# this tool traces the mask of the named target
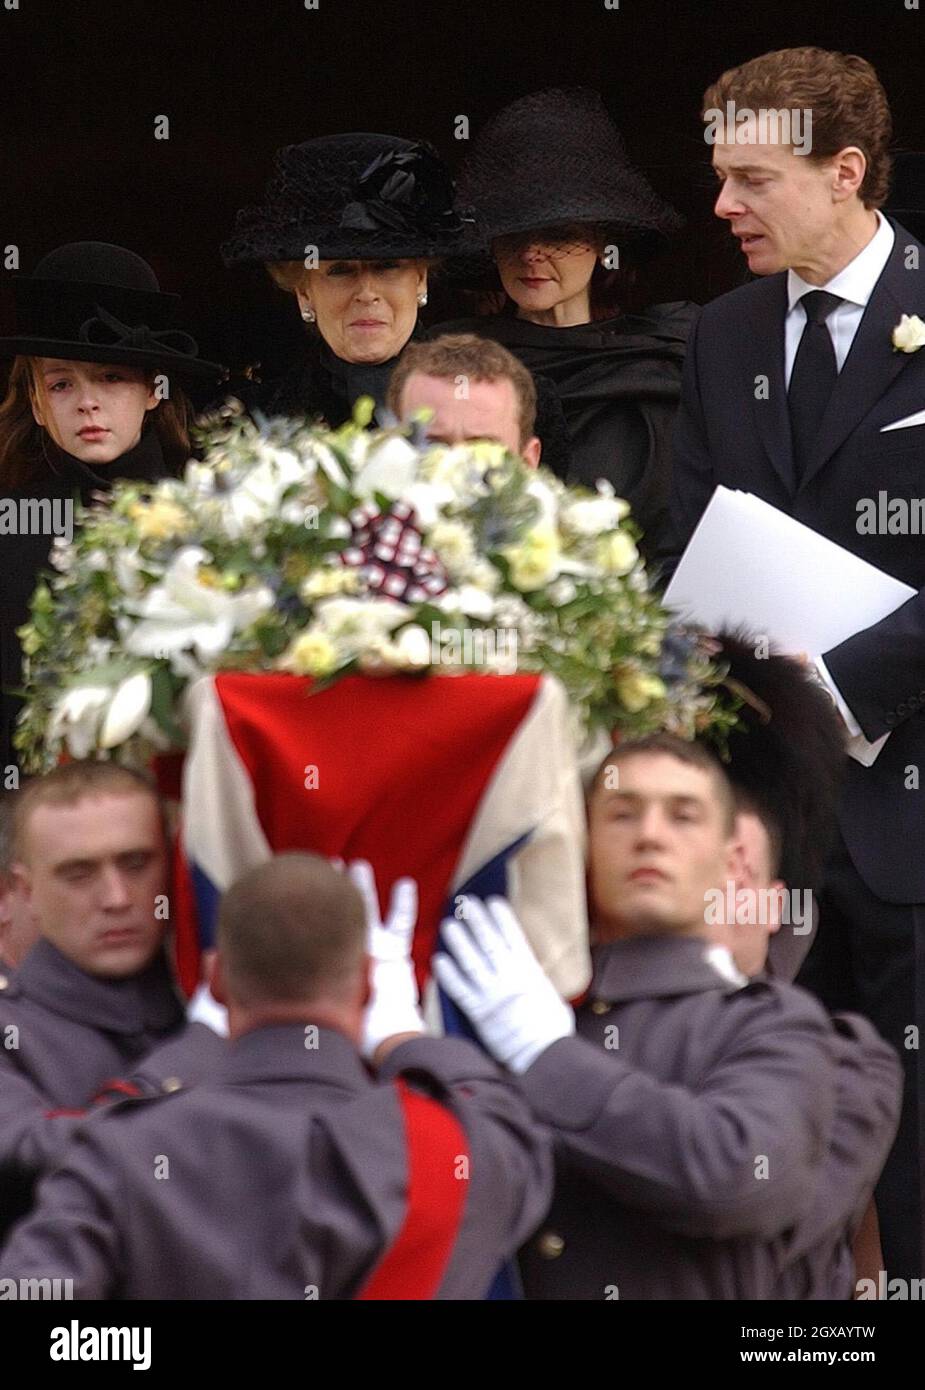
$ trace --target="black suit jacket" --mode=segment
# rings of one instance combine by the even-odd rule
[[[925,534],[865,534],[858,529],[862,499],[925,500],[925,423],[881,434],[883,426],[925,409],[925,349],[910,354],[894,351],[890,336],[902,313],[925,318],[925,248],[895,222],[896,242],[865,311],[825,414],[816,453],[798,487],[795,480],[784,370],[787,275],[785,271],[742,286],[705,307],[690,339],[675,439],[672,513],[677,549],[685,545],[717,484],[751,492],[920,591],[891,615],[821,655],[868,740],[892,733],[874,765],[866,769],[852,759],[840,819],[853,861],[867,884],[881,899],[892,902],[925,902]]]

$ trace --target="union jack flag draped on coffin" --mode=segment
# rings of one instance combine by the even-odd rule
[[[590,982],[585,895],[583,801],[564,689],[549,676],[510,675],[347,677],[327,689],[312,692],[309,678],[231,673],[200,679],[189,691],[190,745],[183,769],[181,830],[174,901],[180,973],[188,993],[199,980],[199,952],[213,943],[217,898],[244,870],[283,850],[306,849],[347,861],[364,857],[374,866],[382,911],[386,911],[395,879],[410,874],[419,884],[419,913],[413,952],[420,985],[425,985],[441,919],[459,893],[507,893],[542,964],[565,998],[575,998]]]

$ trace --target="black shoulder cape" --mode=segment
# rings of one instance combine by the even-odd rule
[[[642,548],[650,559],[661,553],[667,542],[670,430],[680,396],[682,367],[688,335],[699,311],[693,303],[680,301],[656,305],[638,313],[566,328],[554,328],[503,315],[470,319],[442,325],[435,332],[471,332],[497,340],[519,357],[534,375],[541,374],[555,385],[568,427],[572,452],[566,481],[593,486],[599,477],[612,483],[618,495],[626,498],[645,534]]]

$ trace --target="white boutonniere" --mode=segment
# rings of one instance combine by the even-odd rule
[[[925,345],[925,323],[916,315],[910,316],[902,313],[900,321],[892,330],[892,343],[895,351],[901,351],[905,353],[912,353],[917,351]]]

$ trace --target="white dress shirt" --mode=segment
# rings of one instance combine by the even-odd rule
[[[806,313],[799,301],[808,291],[821,290],[840,297],[844,301],[828,316],[826,323],[835,350],[837,369],[841,371],[874,288],[891,254],[895,239],[894,229],[878,211],[878,228],[871,240],[848,265],[824,285],[811,285],[791,269],[788,273],[788,311],[785,322],[785,380],[788,387],[796,354],[806,321]]]
[[[894,229],[878,211],[878,227],[873,237],[854,259],[829,281],[820,286],[809,284],[791,268],[788,272],[788,310],[785,321],[785,379],[788,389],[796,355],[806,322],[806,313],[800,301],[805,294],[814,290],[823,290],[844,300],[827,318],[826,325],[834,346],[837,368],[840,372],[846,360],[870,297],[892,251],[895,239]],[[852,738],[848,750],[852,757],[868,766],[875,760],[889,735],[885,735],[871,744],[863,735],[860,726],[820,657],[813,660],[820,676],[833,697]]]

